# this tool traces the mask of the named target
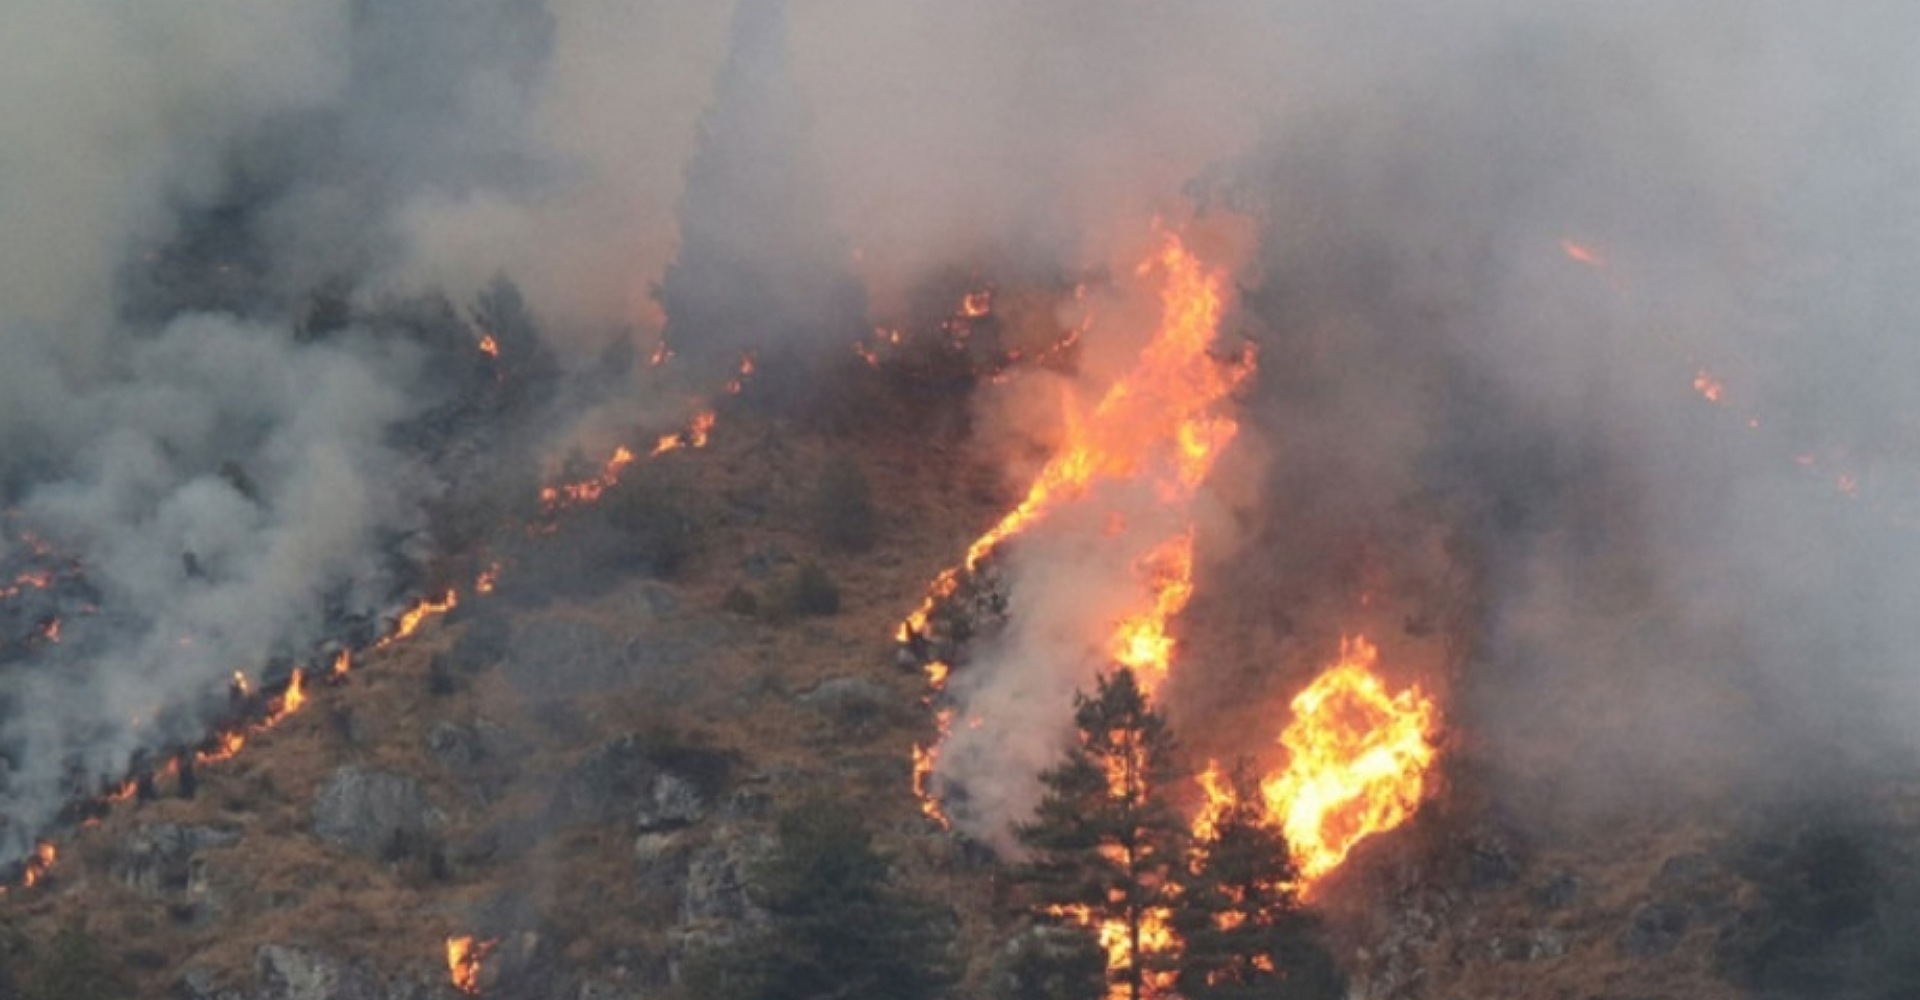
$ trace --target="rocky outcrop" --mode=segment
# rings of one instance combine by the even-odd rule
[[[367,772],[351,767],[341,767],[315,801],[313,831],[320,838],[366,856],[391,860],[397,852],[404,853],[409,845],[431,840],[444,824],[444,817],[432,806],[421,783],[412,777],[384,772]]]
[[[681,828],[703,821],[725,784],[732,765],[726,755],[687,747],[658,745],[631,733],[605,745],[568,773],[556,790],[550,812],[556,822],[628,822],[634,832],[657,832]]]
[[[830,721],[838,732],[849,737],[863,738],[873,735],[887,725],[897,722],[904,714],[900,709],[900,700],[888,687],[869,679],[856,676],[830,678],[798,696],[799,702],[820,713]]]
[[[205,889],[204,860],[199,855],[203,850],[233,846],[241,840],[238,832],[203,826],[185,826],[174,824],[155,824],[139,828],[121,842],[111,864],[112,875],[123,884],[148,897],[159,898],[181,894],[194,895]]]
[[[266,944],[255,953],[255,973],[258,985],[254,1000],[388,1000],[390,995],[373,976],[362,969],[314,951],[275,944]]]
[[[415,978],[384,979],[362,963],[345,961],[315,950],[294,946],[267,943],[255,953],[255,990],[247,1000],[461,1000],[465,995],[446,983]],[[229,1000],[231,994],[210,995],[206,1000]]]

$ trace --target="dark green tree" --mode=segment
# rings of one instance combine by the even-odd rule
[[[1299,874],[1283,832],[1263,820],[1257,789],[1243,765],[1233,774],[1231,803],[1220,807],[1198,840],[1177,880],[1180,888],[1171,923],[1183,943],[1174,982],[1184,1000],[1331,1000],[1345,995],[1345,985],[1336,962],[1321,942],[1318,922],[1303,908],[1298,894]]]
[[[944,996],[954,977],[948,955],[952,927],[949,913],[903,893],[894,885],[888,859],[876,849],[857,812],[844,803],[821,800],[804,804],[778,817],[774,852],[751,872],[758,901],[772,917],[767,931],[701,964],[692,984],[700,996],[737,1000],[923,1000]]]
[[[1152,708],[1130,669],[1122,667],[1098,679],[1095,693],[1076,696],[1078,738],[1061,763],[1039,776],[1046,791],[1033,820],[1015,831],[1031,857],[1019,873],[1041,918],[1100,927],[1117,925],[1125,942],[1107,972],[1135,1000],[1146,994],[1149,975],[1165,966],[1166,956],[1152,937],[1169,912],[1185,850],[1186,830],[1163,794],[1176,780],[1171,734],[1163,718]]]

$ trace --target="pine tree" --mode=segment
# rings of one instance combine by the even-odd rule
[[[1261,816],[1257,791],[1243,767],[1234,774],[1232,801],[1215,815],[1208,831],[1194,844],[1190,861],[1177,878],[1180,890],[1171,921],[1184,946],[1177,964],[1176,988],[1184,1000],[1331,1000],[1345,995],[1341,974],[1330,953],[1320,942],[1318,922],[1303,907],[1298,895],[1299,872],[1283,833]]]
[[[1157,933],[1163,931],[1185,845],[1185,827],[1161,794],[1174,781],[1173,740],[1164,720],[1149,704],[1130,670],[1123,667],[1099,679],[1093,696],[1077,695],[1075,718],[1080,737],[1060,764],[1040,775],[1046,792],[1033,821],[1016,829],[1031,858],[1020,873],[1042,917],[1117,931],[1122,943],[1110,951],[1109,981],[1132,1000],[1148,995],[1149,974],[1164,965]]]
[[[767,931],[711,957],[692,973],[694,996],[730,1000],[930,1000],[944,995],[954,978],[947,955],[951,916],[896,889],[886,857],[876,850],[858,814],[841,803],[815,801],[786,812],[777,821],[775,850],[751,875],[760,901],[771,917]]]

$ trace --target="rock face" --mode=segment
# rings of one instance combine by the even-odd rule
[[[570,697],[616,687],[630,679],[626,651],[618,638],[603,628],[582,622],[562,619],[535,619],[523,623],[512,639],[505,669],[507,678],[520,690],[542,697]]]
[[[203,881],[199,853],[205,849],[231,846],[239,841],[240,833],[201,826],[184,826],[173,824],[156,824],[140,828],[122,842],[111,868],[115,879],[150,898],[190,892]]]
[[[656,832],[681,828],[701,821],[726,780],[731,762],[721,754],[680,747],[651,746],[638,735],[630,734],[606,744],[575,768],[559,785],[550,811],[557,822],[630,822],[634,832]]]
[[[348,962],[313,950],[276,944],[262,945],[255,955],[256,990],[248,1000],[457,1000],[466,996],[448,984],[405,979],[384,981],[361,964]],[[223,1000],[232,994],[217,994]]]
[[[257,1000],[387,1000],[388,994],[373,978],[362,970],[317,952],[274,944],[261,946],[255,956],[255,972],[259,985]]]
[[[364,772],[352,767],[343,767],[336,772],[315,803],[313,832],[320,838],[373,858],[389,857],[397,848],[431,838],[444,823],[443,817],[430,803],[421,784],[412,777],[381,772]]]
[[[862,737],[870,735],[898,715],[898,698],[885,686],[864,677],[848,676],[828,679],[798,697],[800,702],[817,711],[833,722],[839,731],[849,736]]]
[[[679,919],[682,925],[723,935],[735,926],[757,922],[765,918],[765,913],[753,904],[748,892],[749,870],[772,849],[769,838],[725,830],[707,846],[694,854],[689,862],[681,900]]]

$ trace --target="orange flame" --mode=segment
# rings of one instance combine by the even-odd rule
[[[1422,799],[1427,772],[1438,754],[1433,742],[1438,720],[1437,707],[1416,685],[1391,695],[1375,672],[1379,650],[1362,637],[1343,639],[1340,660],[1292,700],[1293,719],[1279,738],[1291,755],[1285,769],[1260,783],[1266,814],[1281,824],[1300,866],[1304,892],[1316,880],[1336,868],[1363,838],[1395,828],[1410,817]]]
[[[215,763],[229,759],[238,754],[246,745],[246,734],[240,731],[229,731],[218,735],[216,745],[213,749],[198,751],[195,755],[195,763],[200,764]]]
[[[634,461],[635,455],[625,446],[618,446],[598,476],[580,482],[546,487],[541,490],[540,498],[545,509],[550,513],[566,507],[596,502],[605,492],[619,483],[623,470]]]
[[[925,635],[933,613],[998,547],[1101,482],[1143,481],[1167,507],[1182,514],[1237,431],[1237,423],[1217,411],[1255,369],[1251,351],[1224,362],[1212,353],[1224,307],[1225,274],[1207,267],[1170,233],[1161,248],[1139,267],[1139,273],[1160,275],[1161,320],[1133,368],[1105,391],[1089,415],[1068,410],[1067,442],[1050,458],[1019,504],[970,544],[962,561],[936,575],[921,602],[896,628],[896,639],[905,644]],[[1167,676],[1176,647],[1167,626],[1185,607],[1193,593],[1194,533],[1190,520],[1185,527],[1150,550],[1136,568],[1147,596],[1144,609],[1121,617],[1106,645],[1111,656],[1134,669],[1143,689],[1149,693]],[[941,744],[914,748],[914,788],[926,815],[946,820],[927,787]],[[929,666],[930,689],[937,694],[945,683],[946,664]],[[986,292],[963,301],[963,313],[992,306]],[[940,739],[945,740],[949,718],[936,716]]]
[[[1190,494],[1204,478],[1212,463],[1237,430],[1235,422],[1211,413],[1254,369],[1250,353],[1224,366],[1210,352],[1223,308],[1223,274],[1209,270],[1170,234],[1163,249],[1141,266],[1143,270],[1158,268],[1165,272],[1162,322],[1133,370],[1107,390],[1087,420],[1070,420],[1070,441],[1047,462],[1019,505],[971,544],[961,565],[944,570],[930,586],[927,596],[896,630],[900,642],[924,630],[935,607],[957,589],[962,575],[973,571],[1006,540],[1020,533],[1063,502],[1081,496],[1094,481],[1126,479],[1138,474],[1158,449],[1172,448],[1176,475],[1163,492]]]
[[[717,415],[712,411],[704,411],[695,415],[684,429],[661,437],[648,457],[656,457],[665,453],[683,448],[699,449],[706,446],[710,433],[717,419]]]
[[[446,938],[446,957],[451,984],[462,993],[475,996],[480,994],[479,979],[482,963],[498,944],[498,939],[476,941],[471,935]]]
[[[43,882],[46,876],[57,860],[57,850],[53,842],[41,841],[36,846],[33,853],[25,860],[22,881],[23,887],[32,887]]]
[[[497,360],[500,355],[500,349],[496,339],[491,333],[483,333],[478,342],[478,349],[484,354],[493,359]]]
[[[296,668],[292,673],[288,686],[281,696],[277,706],[263,722],[263,726],[271,726],[296,712],[305,704],[306,698],[304,690],[304,670]]]
[[[737,374],[727,382],[724,388],[726,393],[732,395],[739,395],[744,389],[746,383],[755,372],[754,354],[748,353],[743,355]]]
[[[476,577],[475,588],[476,592],[483,595],[492,593],[496,587],[501,569],[500,563],[494,561]]]
[[[374,649],[384,649],[414,634],[427,618],[446,613],[458,605],[457,591],[449,588],[440,600],[425,599],[402,615],[393,633],[375,643]]]
[[[1167,631],[1168,623],[1183,610],[1193,594],[1194,533],[1189,530],[1163,543],[1142,561],[1141,570],[1149,576],[1154,600],[1151,609],[1122,619],[1109,650],[1114,660],[1134,670],[1143,690],[1152,691],[1170,672],[1175,643]]]
[[[1125,922],[1118,920],[1096,920],[1086,906],[1050,906],[1046,912],[1072,926],[1095,929],[1098,943],[1106,955],[1109,982],[1106,1000],[1130,1000],[1131,986],[1120,973],[1130,965],[1131,944],[1129,930]],[[1143,958],[1171,953],[1177,949],[1177,941],[1171,926],[1170,913],[1162,908],[1149,908],[1140,915],[1140,951]],[[1150,966],[1143,973],[1143,998],[1171,997],[1175,972]]]

